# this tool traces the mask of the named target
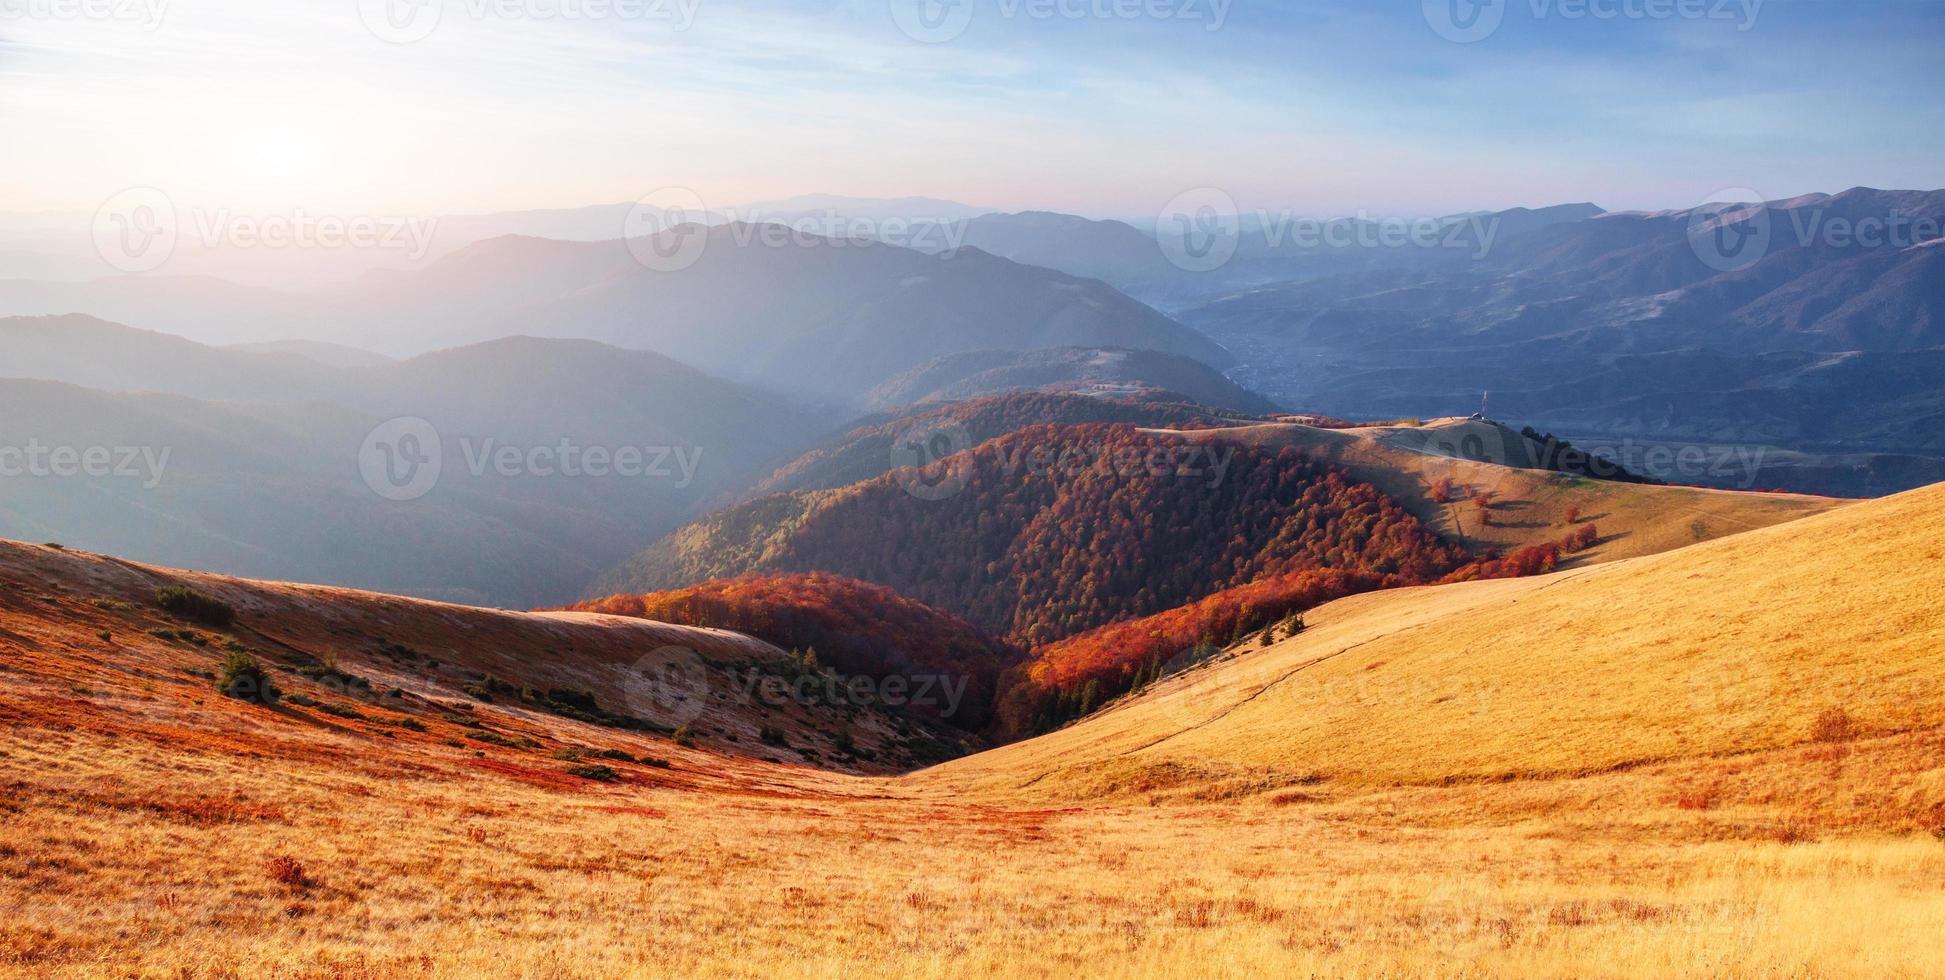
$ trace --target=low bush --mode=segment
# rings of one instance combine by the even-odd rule
[[[621,778],[619,773],[609,767],[602,765],[578,765],[567,770],[569,774],[581,778],[601,782],[616,782]]]
[[[232,651],[227,654],[216,672],[215,683],[217,691],[227,698],[273,706],[277,702],[279,694],[261,665],[251,654]]]
[[[293,888],[309,888],[313,883],[304,866],[292,857],[286,856],[279,856],[270,859],[266,864],[266,869],[270,877],[279,884]]]
[[[1845,709],[1841,707],[1830,707],[1821,712],[1813,724],[1811,734],[1813,740],[1820,742],[1830,742],[1845,741],[1855,738],[1858,734],[1857,725]]]
[[[235,609],[228,603],[184,586],[170,586],[158,590],[155,601],[159,607],[172,615],[213,628],[226,628],[233,624],[236,616]]]

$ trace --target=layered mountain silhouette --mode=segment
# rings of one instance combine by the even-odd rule
[[[1183,311],[1180,317],[1241,353],[1249,364],[1235,378],[1293,406],[1354,417],[1471,413],[1489,390],[1493,411],[1584,440],[1595,435],[1696,443],[1741,443],[1847,456],[1823,466],[1793,466],[1755,482],[1815,491],[1884,493],[1910,486],[1912,472],[1937,472],[1898,458],[1939,452],[1936,423],[1945,411],[1945,383],[1928,362],[1945,341],[1945,255],[1936,238],[1945,224],[1945,192],[1856,190],[1759,204],[1649,213],[1612,213],[1501,234],[1482,256],[1458,250],[1403,250],[1380,265],[1248,290]],[[1883,456],[1863,464],[1870,472],[1855,474],[1857,453]]]
[[[515,334],[595,340],[625,348],[650,349],[720,376],[849,401],[900,373],[943,355],[986,349],[1028,350],[1064,346],[1113,346],[1179,353],[1221,367],[1234,360],[1221,346],[1100,282],[1010,261],[971,247],[940,256],[862,240],[821,238],[782,226],[739,224],[676,227],[651,240],[580,243],[510,236],[477,243],[414,272],[374,272],[350,286],[300,296],[212,281],[130,276],[87,283],[0,283],[0,309],[20,313],[85,313],[218,344],[291,337],[329,341],[392,354],[411,354]],[[689,249],[680,268],[643,263],[635,253],[655,248]]]
[[[129,473],[12,474],[0,506],[0,536],[47,540],[235,574],[367,587],[471,603],[530,606],[574,599],[596,577],[718,495],[736,490],[802,450],[830,421],[794,402],[708,376],[660,356],[591,342],[513,338],[365,367],[336,367],[291,354],[220,349],[86,318],[0,320],[1,374],[34,374],[49,380],[0,379],[0,447],[149,452]],[[372,437],[382,422],[396,418],[421,419],[438,439],[439,479],[414,500],[388,500],[370,481]],[[614,455],[625,450],[643,457],[622,474]],[[605,454],[599,467],[586,465],[590,449]]]

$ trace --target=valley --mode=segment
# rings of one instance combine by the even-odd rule
[[[694,709],[695,746],[564,717],[511,700],[471,700],[458,688],[485,667],[512,683],[622,687],[612,676],[652,644],[687,644],[709,665],[760,652],[738,636],[597,616],[494,613],[372,595],[195,576],[28,544],[0,547],[8,836],[0,853],[0,964],[42,975],[87,974],[110,962],[137,969],[388,976],[500,971],[614,975],[673,970],[745,975],[1055,975],[1109,957],[1128,975],[1252,975],[1294,967],[1334,973],[1706,971],[1726,957],[1755,973],[1902,973],[1941,916],[1941,719],[1937,492],[1926,490],[1665,553],[1528,578],[1375,593],[1313,609],[1302,632],[1265,648],[1252,640],[1058,732],[901,777],[772,758],[732,702],[635,702],[659,726]],[[224,699],[195,677],[219,652],[149,635],[173,618],[148,600],[158,583],[184,583],[234,606],[233,638],[260,651],[280,688],[359,715]],[[800,706],[762,717],[808,745],[831,720]],[[570,775],[572,747],[628,753],[598,780]],[[295,671],[299,654],[371,683],[347,694]],[[891,731],[864,723],[857,744],[885,747]],[[71,912],[29,898],[50,889],[74,898]]]

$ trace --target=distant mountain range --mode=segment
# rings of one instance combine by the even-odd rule
[[[1823,492],[1891,492],[1915,485],[1912,474],[1940,472],[1908,456],[1945,453],[1945,377],[1935,360],[1945,345],[1945,193],[1859,189],[1758,205],[1602,215],[1501,235],[1485,254],[1401,252],[1367,267],[1247,290],[1180,312],[1179,317],[1236,351],[1243,364],[1231,377],[1294,407],[1352,417],[1462,414],[1478,410],[1487,392],[1491,412],[1586,442],[1630,440],[1702,445],[1734,443],[1845,456],[1822,465],[1793,465],[1752,483]],[[1656,474],[1691,483],[1695,474]]]
[[[81,317],[0,320],[0,374],[42,379],[0,380],[0,446],[147,451],[125,474],[7,474],[0,510],[0,537],[48,540],[230,573],[369,587],[478,604],[531,606],[575,599],[594,578],[695,512],[704,501],[739,488],[799,452],[834,419],[794,402],[710,377],[658,355],[581,341],[510,338],[398,362],[339,368],[295,354],[220,349]],[[415,500],[381,496],[367,471],[376,427],[391,418],[424,419],[443,459],[438,482]],[[564,461],[592,449],[608,454],[603,473]],[[612,457],[624,449],[647,456],[633,475],[619,472]],[[509,470],[501,453],[510,447],[519,457]]]
[[[881,384],[870,393],[868,404],[875,408],[959,401],[1023,391],[1055,392],[1120,397],[1150,396],[1190,401],[1210,407],[1252,414],[1265,414],[1279,410],[1273,401],[1239,386],[1208,365],[1183,355],[1115,348],[1067,347],[1033,351],[972,351],[940,357]]]
[[[942,256],[868,242],[823,240],[771,225],[675,228],[635,251],[666,244],[697,248],[692,264],[664,272],[643,264],[623,241],[585,243],[506,237],[472,245],[416,273],[375,273],[347,289],[304,295],[245,288],[215,280],[127,277],[84,283],[0,282],[0,310],[24,313],[83,312],[216,344],[292,338],[338,342],[385,353],[410,354],[514,334],[595,340],[627,348],[653,350],[723,377],[854,403],[873,387],[941,355],[984,349],[1028,350],[1062,346],[1113,346],[1178,353],[1222,368],[1234,361],[1222,347],[1102,283],[1001,259],[973,248]]]

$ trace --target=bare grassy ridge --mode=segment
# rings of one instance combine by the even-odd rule
[[[994,976],[1937,975],[1934,945],[1945,916],[1945,733],[1940,669],[1945,490],[1928,490],[1670,554],[1543,577],[1354,597],[1312,612],[1310,631],[1265,650],[1252,644],[1059,733],[897,780],[753,761],[734,743],[687,749],[541,714],[483,707],[497,725],[547,742],[666,748],[671,770],[615,763],[619,784],[572,778],[543,753],[445,745],[440,731],[387,738],[360,725],[231,701],[173,678],[208,652],[138,639],[126,654],[98,639],[150,614],[90,604],[113,563],[8,545],[0,575],[0,972],[25,976]],[[322,621],[356,633],[385,617],[390,628],[511,638],[442,607],[308,593]],[[221,585],[247,626],[283,586]],[[1777,673],[1759,692],[1740,668],[1751,654]]]
[[[1507,431],[1491,424],[1461,419],[1440,419],[1414,425],[1384,425],[1337,429],[1287,423],[1270,423],[1174,434],[1180,439],[1199,441],[1213,439],[1267,446],[1288,446],[1347,468],[1355,479],[1373,484],[1435,530],[1476,550],[1494,548],[1509,551],[1553,540],[1577,522],[1597,524],[1602,534],[1597,547],[1577,558],[1573,564],[1589,564],[1658,553],[1841,508],[1852,501],[1796,494],[1743,492],[1611,482],[1498,464]],[[1441,480],[1450,481],[1456,495],[1448,504],[1436,500],[1434,490]],[[1484,521],[1471,496],[1490,493],[1489,518]],[[1470,448],[1479,450],[1482,461],[1463,457]]]

